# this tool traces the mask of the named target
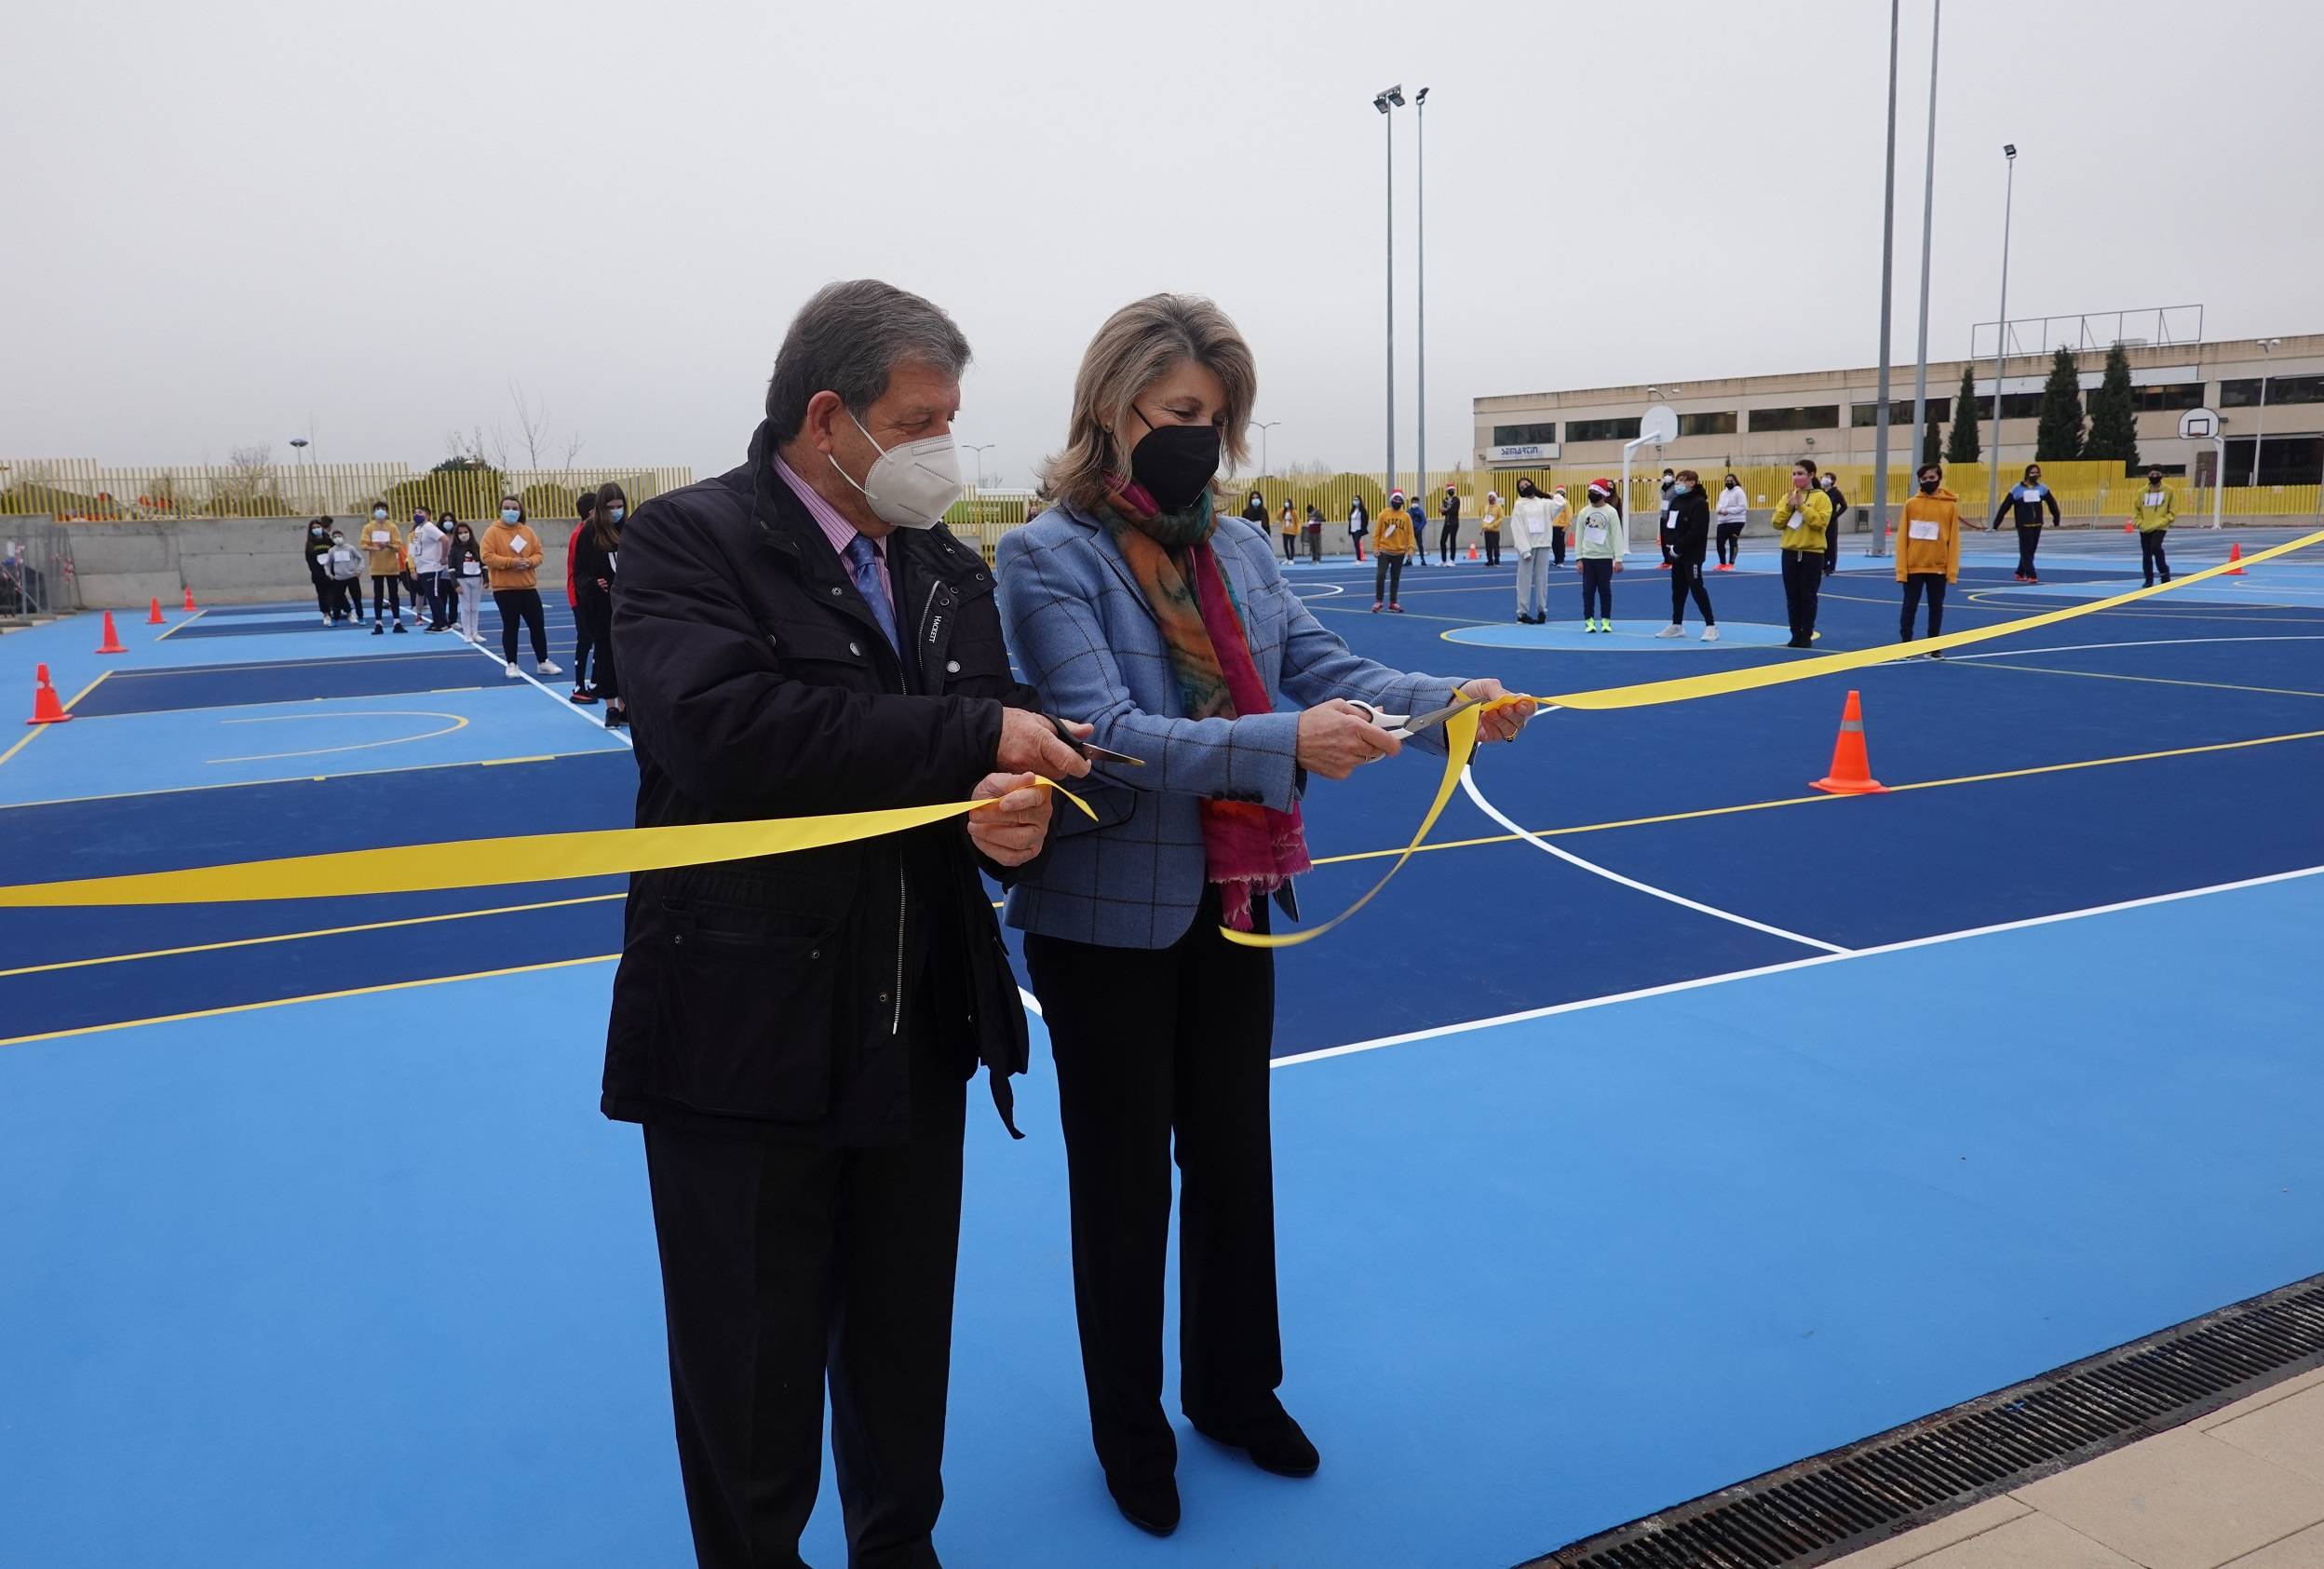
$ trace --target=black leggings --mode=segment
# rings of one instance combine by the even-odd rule
[[[2020,525],[2018,532],[2019,552],[2018,575],[2029,578],[2035,576],[2034,561],[2042,532],[2042,526],[2038,523],[2031,526]]]
[[[502,642],[506,662],[515,664],[518,657],[518,622],[520,617],[529,629],[536,662],[548,662],[549,651],[541,600],[536,588],[493,589],[493,597],[502,618]]]
[[[1295,533],[1281,535],[1284,557],[1287,562],[1296,561],[1300,536]]]
[[[1497,530],[1485,530],[1484,536],[1485,560],[1488,564],[1499,564],[1501,558],[1501,532]]]
[[[1780,554],[1791,646],[1808,646],[1813,642],[1817,615],[1819,594],[1826,559],[1823,552],[1784,548]]]
[[[326,617],[334,616],[339,609],[341,599],[339,584],[321,571],[311,571],[311,577],[320,614]]]
[[[1707,627],[1716,625],[1715,615],[1703,578],[1702,561],[1677,558],[1673,563],[1670,585],[1672,604],[1671,622],[1683,625],[1686,601],[1690,594]]]
[[[1925,588],[1928,602],[1927,635],[1932,638],[1940,635],[1947,580],[1943,574],[1915,573],[1907,576],[1902,585],[1903,593],[1899,642],[1912,642],[1917,611]]]
[[[593,649],[596,656],[596,680],[593,683],[584,681],[578,670],[574,672],[576,689],[587,687],[598,697],[610,701],[619,697],[618,677],[611,634],[611,596],[585,589],[574,610],[583,645]]]
[[[1739,551],[1739,539],[1742,524],[1722,524],[1716,531],[1717,560],[1720,564],[1732,565],[1736,563]]]
[[[382,619],[382,606],[399,622],[401,615],[400,584],[399,575],[372,575],[372,608],[375,622]]]
[[[1448,563],[1456,559],[1459,527],[1457,521],[1442,522],[1439,536],[1439,561]]]
[[[601,646],[598,632],[591,620],[579,604],[575,602],[575,650],[573,675],[575,690],[588,688],[591,653]]]
[[[2159,575],[2160,581],[2167,583],[2172,578],[2165,552],[2165,539],[2168,530],[2158,530],[2151,532],[2141,531],[2139,536],[2144,582],[2153,585]]]
[[[1551,533],[1552,563],[1562,567],[1566,560],[1567,530],[1563,525],[1553,526]]]
[[[1400,579],[1406,558],[1402,552],[1378,554],[1375,558],[1375,602],[1396,603],[1400,585]]]
[[[1586,621],[1600,614],[1610,621],[1612,617],[1612,584],[1615,562],[1611,558],[1584,558],[1579,562]],[[1602,604],[1601,610],[1592,608]]]

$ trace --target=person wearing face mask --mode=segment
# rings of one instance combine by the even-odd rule
[[[1413,559],[1415,566],[1425,567],[1429,559],[1427,548],[1427,522],[1421,497],[1415,493],[1408,501],[1407,511],[1411,522],[1414,545]]]
[[[1517,485],[1517,498],[1507,524],[1516,561],[1517,620],[1521,624],[1545,625],[1547,617],[1547,575],[1554,550],[1561,550],[1566,504],[1562,494],[1545,496],[1532,478],[1520,478]]]
[[[1957,494],[1944,487],[1939,465],[1924,465],[1916,474],[1917,494],[1909,498],[1903,509],[1902,525],[1897,543],[1895,575],[1903,593],[1899,642],[1913,642],[1918,607],[1925,594],[1928,602],[1927,636],[1939,637],[1946,588],[1957,582],[1963,521],[1959,516]],[[1930,651],[1928,659],[1942,661],[1943,650]]]
[[[452,547],[460,525],[453,509],[446,507],[437,515],[436,525],[442,536],[444,556],[439,578],[434,604],[435,619],[430,629],[437,631],[453,630],[458,608],[458,581],[451,558]]]
[[[1825,537],[1822,575],[1828,577],[1837,571],[1839,561],[1838,540],[1844,521],[1848,500],[1840,488],[1835,474],[1826,473],[1820,477],[1820,484],[1830,510],[1830,520]]]
[[[1384,608],[1396,615],[1404,613],[1398,602],[1402,571],[1418,537],[1401,490],[1392,492],[1378,528],[1375,555],[1375,602],[1371,610],[1377,615]]]
[[[1300,528],[1300,523],[1291,502],[1287,497],[1281,507],[1278,521],[1281,535],[1284,559],[1287,563],[1296,562]]]
[[[1319,506],[1311,503],[1306,506],[1305,529],[1310,564],[1320,565],[1323,559],[1323,540],[1324,516]]]
[[[1319,1454],[1277,1396],[1283,1375],[1277,1301],[1268,1097],[1274,1018],[1272,954],[1226,941],[1220,929],[1267,930],[1271,900],[1296,918],[1290,880],[1309,867],[1303,816],[1318,797],[1313,779],[1339,779],[1402,745],[1346,698],[1403,714],[1442,705],[1455,692],[1492,700],[1500,683],[1401,673],[1356,656],[1286,588],[1263,532],[1219,516],[1209,484],[1223,457],[1239,461],[1257,384],[1250,347],[1218,306],[1196,296],[1159,293],[1126,305],[1099,328],[1077,373],[1064,448],[1047,467],[1059,507],[1000,544],[1000,596],[1010,648],[1053,713],[1091,721],[1094,743],[1145,760],[1143,768],[1100,776],[1088,793],[1100,822],[1060,836],[1009,891],[1007,921],[1023,931],[1026,967],[1051,1037],[1068,1167],[1075,1299],[1095,1448],[1116,1507],[1140,1528],[1165,1535],[1179,1522],[1175,1432],[1163,1402],[1163,1333],[1173,1146],[1181,1173],[1181,1408],[1198,1431],[1283,1477],[1313,1475]],[[1480,734],[1490,741],[1513,737],[1531,711],[1529,699],[1484,712]],[[1440,725],[1413,737],[1426,751],[1443,747]]]
[[[1500,552],[1505,518],[1503,505],[1496,492],[1488,491],[1480,523],[1480,532],[1483,537],[1486,565],[1495,566],[1500,563]]]
[[[616,729],[626,724],[611,629],[611,618],[621,541],[621,528],[627,514],[626,496],[617,483],[609,481],[601,488],[589,524],[575,536],[573,574],[577,586],[576,624],[590,629],[584,634],[594,646],[597,657],[596,683],[591,696],[606,702],[604,724]]]
[[[458,605],[458,633],[463,640],[474,644],[479,641],[480,602],[486,579],[480,544],[469,524],[455,521],[446,559],[446,574]]]
[[[1459,497],[1454,484],[1447,484],[1439,505],[1441,525],[1439,541],[1439,564],[1452,564],[1456,560],[1461,509]]]
[[[1347,521],[1348,531],[1357,562],[1361,565],[1365,558],[1365,540],[1369,532],[1369,514],[1361,496],[1358,495],[1352,499]]]
[[[576,522],[568,539],[566,589],[568,605],[575,619],[575,648],[573,670],[574,681],[570,701],[582,706],[599,701],[590,685],[590,659],[595,647],[595,627],[581,615],[580,583],[577,567],[581,543],[588,533],[598,507],[598,493],[594,488],[578,493],[575,503]]]
[[[1670,625],[1655,635],[1664,639],[1683,638],[1686,602],[1690,594],[1704,621],[1703,642],[1719,641],[1719,632],[1702,573],[1709,546],[1710,511],[1696,472],[1691,469],[1677,472],[1668,499],[1669,546],[1672,559]]]
[[[379,636],[384,630],[383,618],[392,613],[395,633],[402,634],[400,587],[404,568],[401,534],[390,519],[385,502],[374,503],[370,519],[361,527],[362,543],[372,587],[372,633]]]
[[[2147,488],[2140,494],[2132,517],[2139,535],[2144,586],[2154,586],[2158,576],[2164,584],[2172,580],[2163,544],[2169,529],[2176,521],[2175,495],[2164,483],[2163,471],[2158,467],[2149,467]]]
[[[1242,513],[1244,519],[1259,525],[1263,529],[1267,520],[1267,510],[1261,492],[1254,490],[1250,494]]]
[[[1778,500],[1772,521],[1779,535],[1781,566],[1790,638],[1786,646],[1796,649],[1811,647],[1816,636],[1820,583],[1827,566],[1827,533],[1834,521],[1828,493],[1817,486],[1816,460],[1802,458],[1792,467],[1790,491]]]
[[[968,1080],[982,1062],[1004,1121],[1029,1053],[1025,1012],[980,870],[1005,881],[1044,851],[1052,808],[1039,779],[1078,778],[1089,766],[1073,742],[1089,732],[1043,716],[1036,695],[1011,676],[988,564],[940,525],[963,488],[953,432],[969,347],[952,319],[925,298],[865,278],[824,287],[801,308],[786,333],[745,462],[728,473],[649,499],[623,532],[611,627],[638,763],[637,825],[648,828],[990,800],[970,817],[845,845],[634,875],[612,1000],[602,1110],[642,1124],[660,1254],[678,1454],[698,1562],[718,1569],[792,1564],[820,1483],[826,1396],[850,1564],[935,1564]]]
[[[423,631],[431,633],[442,630],[447,623],[445,607],[442,597],[443,569],[449,536],[424,509],[406,545],[415,588],[412,603],[415,622],[422,622]]]
[[[1585,610],[1585,632],[1612,634],[1615,629],[1611,618],[1613,576],[1623,570],[1628,541],[1627,527],[1615,496],[1615,483],[1609,478],[1600,478],[1588,486],[1588,505],[1576,518],[1577,555]]]
[[[333,546],[328,518],[318,517],[311,520],[306,528],[303,543],[303,552],[316,596],[322,624],[327,628],[335,625],[339,591],[327,568],[327,559]]]
[[[1716,530],[1717,571],[1733,571],[1739,553],[1739,538],[1750,519],[1748,497],[1735,474],[1725,476],[1724,485],[1714,509],[1714,521]]]
[[[530,633],[538,672],[544,675],[560,675],[561,668],[549,660],[544,611],[537,588],[537,574],[541,561],[541,541],[525,519],[520,498],[511,494],[502,496],[499,520],[485,531],[480,548],[493,597],[500,615],[506,675],[516,679],[521,674],[518,660],[518,629],[520,621]]]
[[[2045,506],[2051,524],[2061,521],[2061,511],[2053,493],[2044,485],[2039,463],[2026,465],[2021,480],[2008,491],[1992,522],[1998,530],[2004,516],[2014,514],[2013,522],[2018,534],[2019,554],[2016,580],[2029,584],[2038,584],[2034,562],[2043,526]]]
[[[331,618],[335,621],[359,625],[363,613],[363,576],[368,556],[349,542],[344,531],[335,527],[331,530],[331,547],[324,559],[325,568],[337,592]]]

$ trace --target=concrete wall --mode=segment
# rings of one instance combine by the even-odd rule
[[[311,586],[302,548],[306,520],[268,518],[154,521],[135,522],[77,522],[66,525],[84,609],[142,608],[155,597],[174,605],[190,588],[198,604],[311,601]],[[562,592],[569,526],[534,527],[542,537],[545,561],[540,578],[545,599]],[[340,524],[353,537],[356,520],[345,519]]]

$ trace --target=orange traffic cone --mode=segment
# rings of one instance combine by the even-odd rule
[[[119,640],[112,613],[107,611],[103,613],[102,627],[102,641],[96,652],[101,655],[112,655],[124,654],[128,652]]]
[[[1885,792],[1886,788],[1870,776],[1868,755],[1858,691],[1848,691],[1829,776],[1812,782],[1812,788],[1836,794],[1858,794]]]
[[[187,612],[193,612],[196,607],[194,595],[189,585],[184,590],[182,609]]]
[[[2240,561],[2240,544],[2231,544],[2230,563],[2236,563]],[[2238,564],[2231,564],[2223,575],[2244,575],[2246,571]]]
[[[158,598],[155,597],[151,602],[147,625],[162,625],[166,624],[159,607]]]
[[[28,725],[66,722],[73,718],[62,707],[51,683],[48,668],[45,663],[36,667],[35,706],[34,715],[27,721]]]
[[[1478,545],[1475,541],[1471,541],[1468,548],[1467,559],[1472,561],[1478,561],[1480,557]]]
[[[2135,523],[2132,520],[2127,519],[2123,527],[2123,532],[2129,533],[2135,532]]]

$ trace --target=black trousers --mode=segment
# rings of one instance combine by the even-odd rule
[[[594,683],[585,681],[576,668],[574,687],[587,687],[598,697],[610,701],[619,698],[619,682],[611,631],[612,601],[609,595],[585,590],[574,611],[582,646],[593,650],[596,659],[596,678]]]
[[[520,619],[529,629],[536,662],[547,662],[549,656],[542,602],[536,588],[493,589],[493,597],[501,615],[504,656],[507,663],[516,663],[518,656],[518,624]]]
[[[386,615],[391,615],[399,622],[401,615],[400,575],[372,575],[371,578],[372,614],[375,623],[383,619],[383,605]],[[358,615],[359,619],[360,609],[358,604]]]
[[[1501,530],[1484,530],[1483,534],[1484,541],[1485,560],[1488,564],[1499,564],[1501,558]]]
[[[920,1134],[901,1146],[858,1149],[737,1140],[648,1126],[644,1142],[662,1273],[679,1458],[698,1562],[706,1569],[798,1569],[797,1543],[818,1493],[826,1383],[832,1413],[831,1444],[853,1569],[914,1569],[938,1563],[930,1537],[939,1513],[961,1195],[965,1084],[954,1078]],[[935,1094],[942,1075],[914,1075],[913,1097]]]
[[[340,608],[341,595],[338,583],[320,571],[311,569],[310,575],[319,612],[325,617],[334,616]]]
[[[1582,558],[1579,563],[1586,622],[1597,614],[1611,621],[1612,599],[1612,586],[1615,561],[1611,559]],[[1601,604],[1603,609],[1593,611],[1593,604]]]
[[[1375,602],[1396,603],[1400,585],[1400,579],[1406,558],[1402,552],[1377,554],[1375,558]]]
[[[1824,552],[1786,548],[1781,551],[1781,569],[1792,647],[1811,645],[1817,621],[1821,580],[1825,573],[1826,558]]]
[[[1312,563],[1320,564],[1323,559],[1322,537],[1322,530],[1320,525],[1311,525],[1305,530],[1309,557]]]
[[[1563,525],[1553,526],[1551,534],[1552,563],[1562,567],[1565,561],[1567,540],[1567,530]]]
[[[1297,558],[1299,537],[1297,533],[1281,534],[1284,557],[1286,562],[1294,562]]]
[[[2168,583],[2172,579],[2165,551],[2166,530],[2140,531],[2139,537],[2144,583],[2153,585],[2159,575],[2160,581]]]
[[[1716,625],[1715,615],[1704,582],[1702,562],[1698,560],[1690,561],[1682,557],[1674,558],[1670,582],[1672,607],[1671,622],[1683,625],[1685,604],[1690,594],[1707,627]]]
[[[2030,526],[2020,524],[2018,529],[2019,560],[2018,575],[2030,578],[2036,575],[2034,562],[2042,533],[2042,525],[2037,523]]]
[[[364,613],[363,579],[359,577],[333,581],[337,593],[335,607],[336,612],[358,623]]]
[[[1722,564],[1732,565],[1736,562],[1739,548],[1739,537],[1742,531],[1742,525],[1720,525],[1716,531],[1717,561]]]
[[[1441,524],[1439,534],[1439,563],[1449,563],[1456,560],[1459,527],[1458,521],[1446,521]]]
[[[575,690],[588,687],[589,660],[598,646],[597,635],[589,618],[576,602],[574,607],[575,615],[575,647],[573,675]]]
[[[1096,1453],[1107,1471],[1138,1476],[1174,1466],[1176,1437],[1162,1406],[1164,1298],[1173,1150],[1180,1176],[1180,1406],[1202,1426],[1230,1428],[1274,1413],[1282,1373],[1277,1295],[1269,1101],[1275,972],[1270,953],[1231,945],[1220,937],[1216,892],[1207,896],[1185,937],[1158,952],[1101,947],[1039,936],[1025,938],[1024,957],[1052,1039],[1069,1174],[1075,1302]]]
[[[1933,638],[1940,635],[1947,580],[1943,574],[1916,573],[1909,575],[1902,584],[1903,595],[1899,642],[1912,642],[1917,613],[1925,589],[1928,601],[1927,635]]]

